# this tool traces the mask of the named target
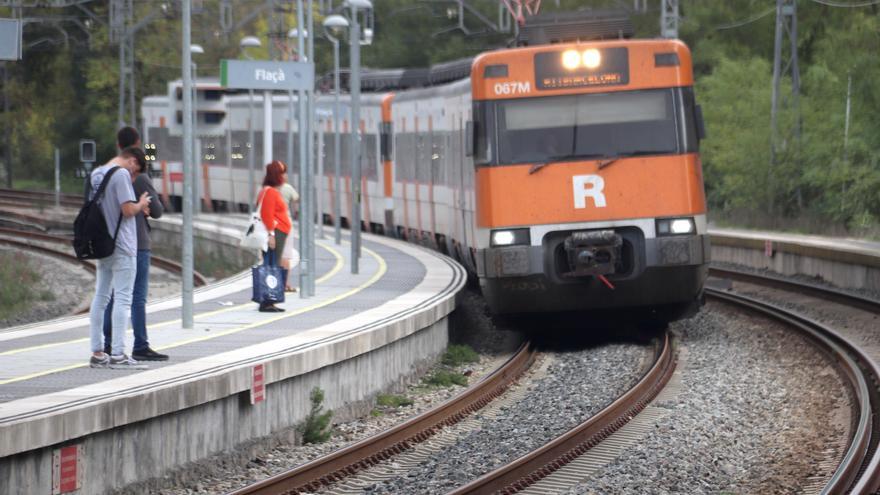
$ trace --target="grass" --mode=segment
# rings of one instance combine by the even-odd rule
[[[447,349],[442,359],[442,363],[447,366],[454,367],[470,363],[474,363],[479,361],[479,354],[470,347],[466,345],[450,345]]]
[[[34,288],[40,280],[40,275],[32,266],[25,255],[15,252],[0,252],[0,319],[5,319],[19,311],[35,298]],[[40,297],[45,299],[47,292],[54,300],[54,295],[45,290],[40,292]]]
[[[466,386],[467,384],[467,377],[460,373],[444,370],[438,370],[423,379],[423,382],[430,386],[441,387],[449,387],[453,385]]]
[[[391,407],[395,408],[409,406],[413,404],[413,400],[405,396],[400,395],[388,394],[379,394],[377,397],[377,405],[385,407]]]

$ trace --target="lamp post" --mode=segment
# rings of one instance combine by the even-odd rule
[[[248,185],[249,191],[248,195],[249,201],[248,213],[252,213],[254,209],[255,180],[254,153],[254,134],[253,121],[254,117],[253,112],[253,108],[254,94],[253,89],[249,89],[249,103],[248,108],[249,112],[248,125],[248,166],[249,170],[248,177]],[[253,58],[247,53],[247,48],[252,47],[260,47],[261,43],[259,39],[254,36],[246,36],[241,39],[239,45],[246,59],[251,60]]]
[[[313,295],[310,290],[311,284],[311,277],[314,271],[312,265],[312,259],[310,255],[310,245],[311,239],[309,227],[311,223],[312,213],[309,190],[312,170],[306,154],[307,139],[306,118],[306,92],[300,88],[297,92],[298,114],[298,133],[300,172],[299,182],[300,200],[299,233],[300,231],[299,247],[301,262],[299,285],[300,285],[300,297],[305,298]],[[297,30],[297,53],[303,55],[305,48],[305,28],[301,31]],[[297,0],[297,26],[304,26],[303,0]]]
[[[340,181],[340,146],[339,123],[339,96],[340,92],[339,71],[339,40],[330,33],[334,31],[338,32],[349,27],[349,21],[340,15],[331,15],[326,17],[323,23],[325,37],[333,44],[334,66],[334,107],[333,111],[334,129],[334,194],[333,203],[334,237],[335,244],[339,245],[341,241],[341,204]]]
[[[359,271],[359,260],[361,249],[361,173],[360,153],[361,149],[360,134],[360,51],[361,37],[358,10],[367,10],[372,8],[371,0],[347,0],[345,4],[351,10],[350,21],[350,58],[351,72],[350,81],[351,109],[351,144],[352,196],[351,249],[351,273],[356,275]]]
[[[193,141],[193,166],[191,167],[192,181],[192,194],[193,210],[194,214],[201,213],[202,207],[200,198],[199,175],[199,171],[202,163],[201,161],[202,153],[200,137],[198,126],[197,107],[197,63],[192,58],[192,103]],[[199,44],[190,44],[190,51],[192,55],[199,55],[204,54],[204,50]]]
[[[192,183],[190,171],[192,159],[192,96],[191,92],[192,84],[190,67],[191,59],[191,0],[182,0],[182,38],[183,108],[183,134],[184,188],[183,195],[182,284],[182,328],[189,329],[194,328],[193,311],[193,247]]]

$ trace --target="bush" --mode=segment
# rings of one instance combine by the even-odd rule
[[[450,345],[447,349],[442,359],[442,364],[453,367],[468,363],[476,363],[479,359],[479,355],[470,347],[466,345]]]
[[[310,396],[311,404],[311,409],[305,420],[296,429],[302,434],[303,440],[303,444],[322,443],[328,440],[332,433],[329,428],[331,417],[332,419],[332,411],[321,412],[323,408],[324,393],[318,386],[312,389]]]
[[[32,288],[40,281],[39,273],[33,269],[25,255],[13,252],[0,252],[0,319],[6,319],[28,303],[33,301],[35,294]]]

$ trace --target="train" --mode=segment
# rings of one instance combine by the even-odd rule
[[[622,38],[532,45],[488,51],[470,59],[421,69],[365,72],[361,102],[363,230],[396,237],[436,249],[456,259],[476,278],[492,314],[510,317],[550,313],[641,312],[666,322],[692,315],[702,303],[710,251],[699,144],[705,136],[701,110],[694,96],[691,52],[679,40]],[[253,194],[251,173],[262,179],[262,95],[225,91],[216,80],[198,79],[196,100],[200,163],[197,186],[204,209],[245,212]],[[179,80],[169,84],[168,94],[143,99],[144,141],[152,146],[158,191],[173,203],[179,202],[182,186],[180,127],[182,106]],[[318,211],[325,222],[332,221],[334,184],[334,95],[320,94],[316,100]],[[289,139],[296,148],[298,131],[288,95],[273,94],[273,157],[286,159]],[[347,223],[351,206],[349,97],[340,94],[342,218]],[[247,153],[256,153],[256,170],[248,169]],[[256,140],[248,142],[249,124],[256,128]]]

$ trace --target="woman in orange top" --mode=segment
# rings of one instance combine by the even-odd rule
[[[269,235],[268,242],[269,251],[265,252],[263,256],[264,264],[268,264],[270,251],[273,255],[274,263],[277,264],[291,230],[291,221],[288,207],[277,188],[283,184],[286,180],[284,172],[286,166],[278,160],[274,160],[266,166],[266,173],[263,183],[263,188],[258,196],[257,201],[260,205],[260,215]],[[279,308],[270,303],[261,303],[258,311],[267,312],[283,312],[284,308]]]

